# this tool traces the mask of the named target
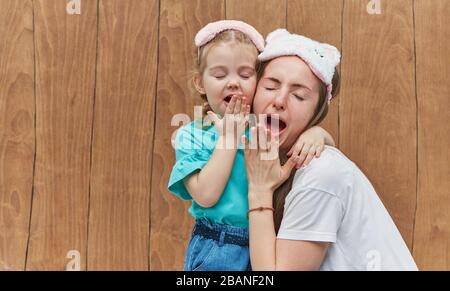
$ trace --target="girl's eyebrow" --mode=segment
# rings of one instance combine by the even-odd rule
[[[215,70],[219,69],[226,70],[227,69],[226,66],[222,65],[218,65],[213,67],[212,67],[208,70]]]
[[[243,65],[239,67],[240,70],[245,69],[249,69],[254,71],[256,69],[252,66],[248,65]]]

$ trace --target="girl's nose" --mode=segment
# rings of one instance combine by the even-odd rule
[[[240,85],[239,87],[239,83],[232,81],[234,82],[229,82],[227,85],[227,89],[239,89]]]

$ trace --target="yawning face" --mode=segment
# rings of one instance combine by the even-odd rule
[[[265,123],[266,128],[270,131],[272,136],[279,136],[283,133],[286,128],[286,123],[283,119],[279,114],[270,114],[272,115],[267,115],[263,118],[265,118]]]
[[[253,110],[256,115],[267,115],[265,124],[274,136],[278,136],[280,144],[280,148],[284,150],[289,150],[304,130],[314,115],[319,99],[320,81],[312,72],[307,64],[297,56],[284,56],[271,60],[266,66],[262,77],[258,84],[253,104]]]
[[[215,113],[222,116],[233,95],[246,96],[247,104],[251,105],[256,87],[256,77],[255,65],[257,56],[256,49],[250,47],[239,45],[225,44],[219,44],[211,48],[207,56],[206,66],[202,75],[194,79],[194,83],[201,94],[206,94],[208,102]]]

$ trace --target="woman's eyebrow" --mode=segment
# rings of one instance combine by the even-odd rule
[[[299,88],[304,88],[310,91],[311,91],[311,89],[305,85],[296,83],[295,83],[291,85],[292,87]]]
[[[278,84],[282,84],[281,83],[278,79],[271,77],[267,77],[264,79],[266,79],[270,81],[274,82]]]

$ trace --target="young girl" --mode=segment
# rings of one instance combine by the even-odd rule
[[[248,188],[243,150],[238,145],[241,136],[246,132],[246,126],[257,83],[257,57],[264,47],[264,39],[252,26],[240,21],[227,20],[210,23],[199,31],[194,40],[198,49],[198,71],[193,79],[195,88],[207,103],[209,119],[215,124],[206,127],[203,120],[196,120],[179,129],[175,140],[176,152],[176,163],[173,168],[168,186],[169,190],[182,199],[193,201],[189,211],[196,221],[186,255],[184,269],[205,271],[224,270],[251,270],[248,243],[248,198],[247,194]],[[302,163],[306,165],[314,156],[319,156],[324,144],[334,145],[334,141],[326,131],[319,127],[312,127],[301,136],[291,151],[296,159],[298,168]],[[283,129],[283,121],[280,125],[280,133]]]

